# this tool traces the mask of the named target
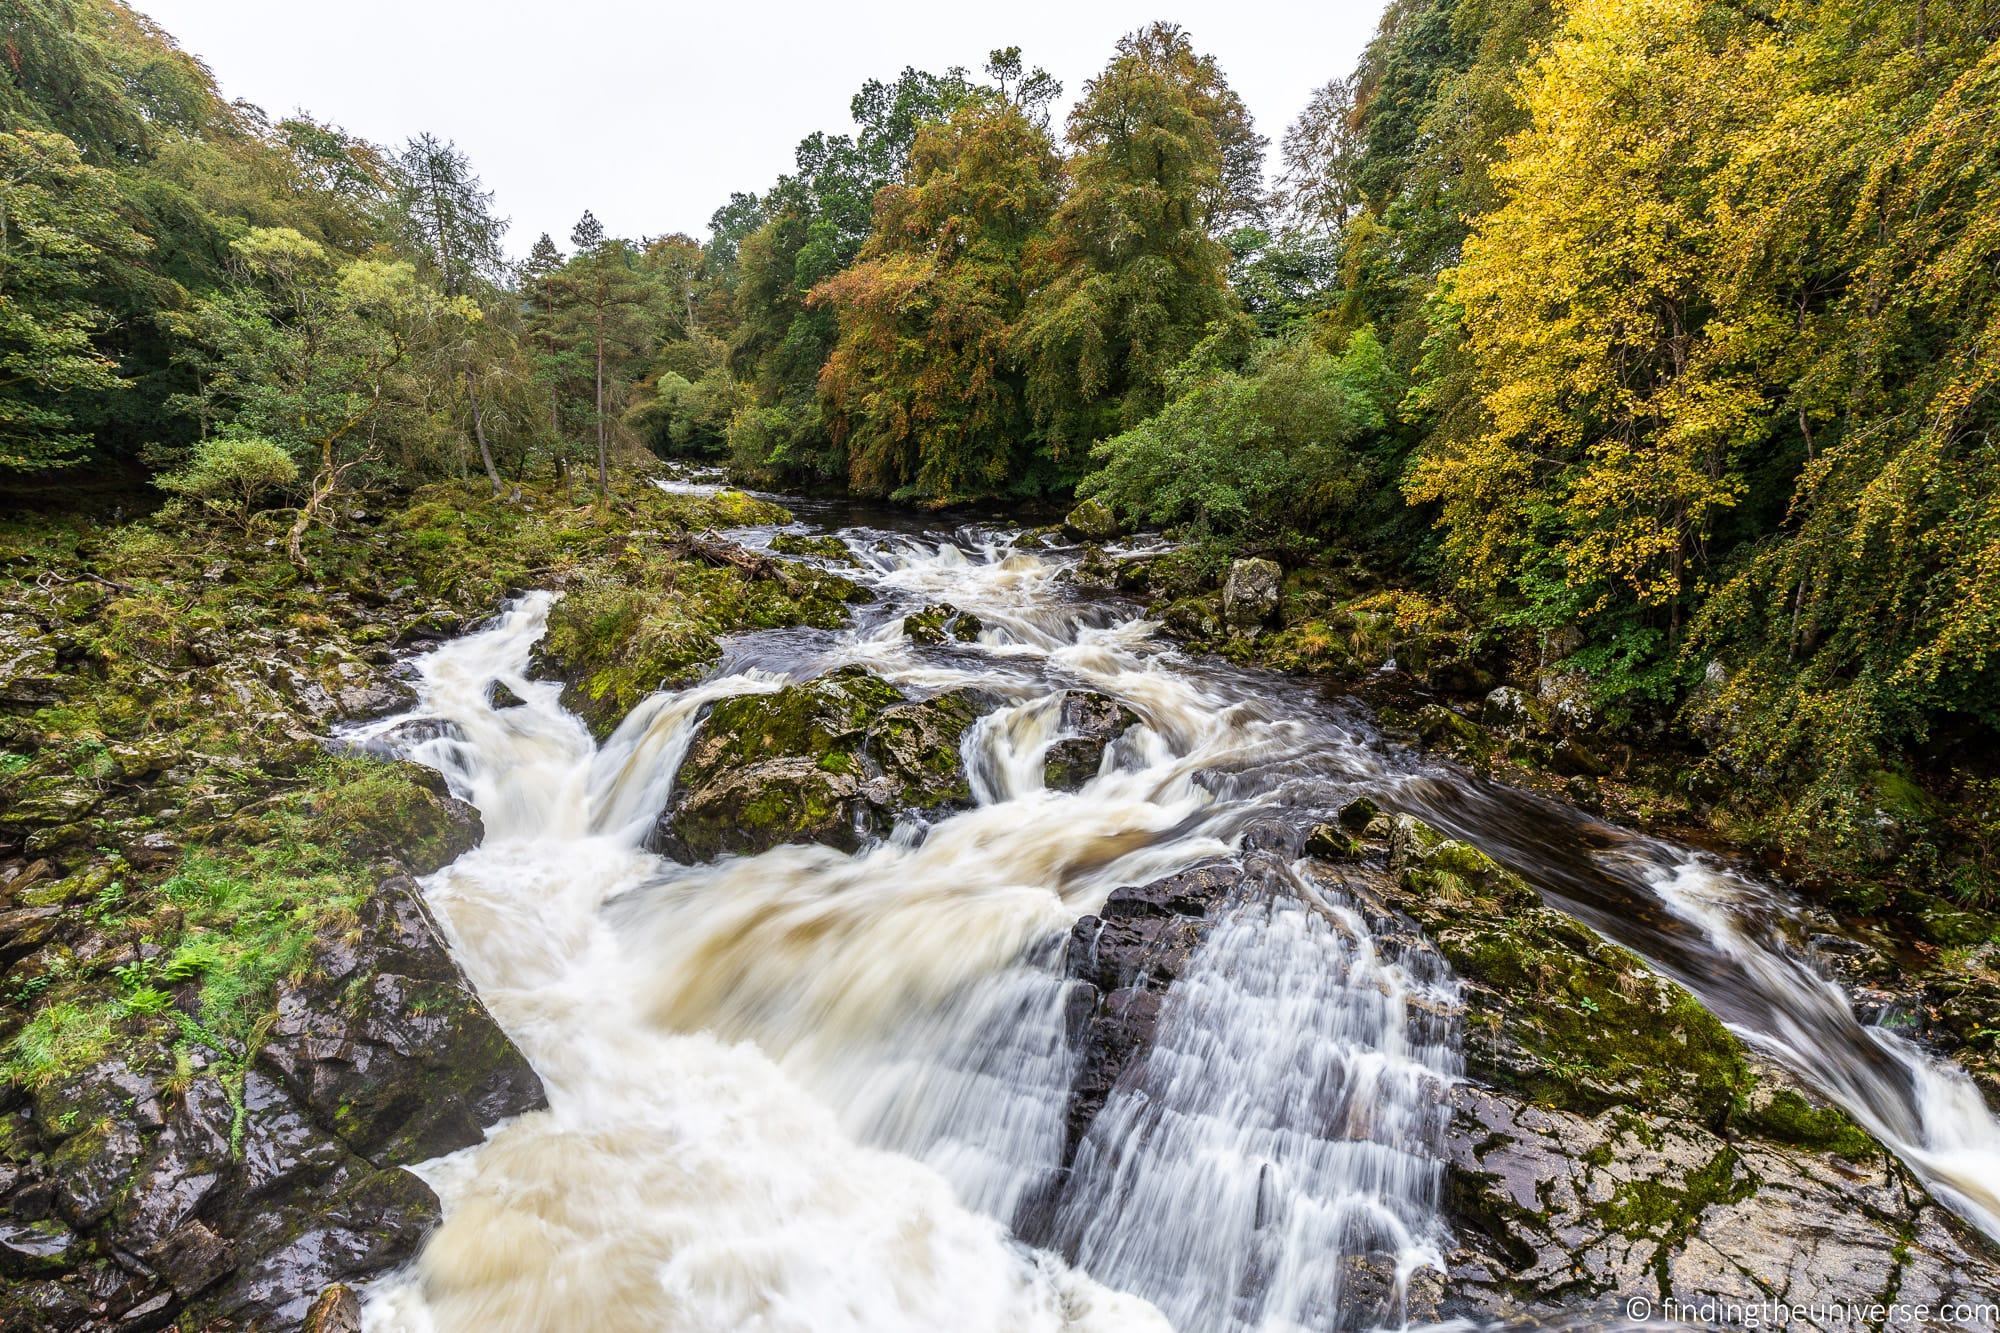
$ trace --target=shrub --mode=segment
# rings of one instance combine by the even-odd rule
[[[192,500],[232,521],[247,534],[250,530],[259,502],[298,481],[299,466],[283,448],[265,439],[249,436],[218,436],[200,441],[185,466],[157,477],[154,484],[172,494]]]

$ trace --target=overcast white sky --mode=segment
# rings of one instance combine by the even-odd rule
[[[866,77],[891,78],[906,65],[937,71],[957,63],[977,70],[992,47],[1014,45],[1063,81],[1065,106],[1105,62],[1118,35],[1159,17],[1179,21],[1220,64],[1274,145],[1315,87],[1350,70],[1382,11],[1382,0],[1123,0],[1005,0],[862,3],[704,1],[694,4],[591,0],[132,0],[214,70],[226,96],[253,101],[275,116],[302,108],[368,139],[392,145],[425,128],[465,148],[513,224],[507,247],[518,256],[546,229],[565,245],[572,222],[588,206],[615,234],[706,233],[707,218],[732,190],[761,190],[790,164],[795,142],[814,129],[848,130],[847,101]]]

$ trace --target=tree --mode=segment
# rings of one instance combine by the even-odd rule
[[[1228,84],[1214,56],[1195,51],[1190,34],[1176,23],[1156,22],[1124,36],[1115,47],[1118,57],[1139,61],[1178,85],[1194,110],[1207,123],[1220,156],[1219,169],[1203,203],[1208,226],[1218,234],[1237,226],[1262,222],[1265,213],[1264,156],[1269,140],[1257,133],[1247,107]]]
[[[1359,179],[1363,147],[1355,98],[1356,79],[1351,76],[1334,79],[1316,90],[1298,119],[1286,131],[1282,146],[1285,169],[1279,183],[1285,210],[1298,225],[1327,230],[1341,229],[1361,208],[1363,201]]]
[[[1051,141],[1016,102],[995,96],[961,105],[946,122],[924,126],[913,145],[908,185],[888,186],[877,196],[875,228],[857,263],[814,289],[812,300],[839,312],[840,341],[819,377],[834,440],[846,449],[851,483],[860,491],[944,503],[1002,493],[1028,480],[1030,425],[1021,378],[1012,365],[1008,338],[1028,296],[1022,257],[1053,211],[1061,172]]]
[[[297,463],[287,451],[270,441],[250,436],[216,436],[199,441],[189,461],[182,468],[160,475],[155,482],[162,490],[197,502],[227,516],[246,537],[252,532],[257,502],[297,481],[300,470]]]
[[[28,130],[0,136],[0,470],[22,472],[72,465],[84,459],[91,440],[73,428],[73,403],[83,396],[118,392],[125,383],[114,360],[96,348],[93,337],[104,330],[109,316],[91,298],[108,258],[141,254],[147,242],[122,219],[111,173],[85,164],[73,142],[58,134]]]
[[[402,176],[401,209],[410,246],[423,257],[429,277],[448,299],[464,298],[477,304],[477,296],[507,271],[500,245],[507,224],[492,212],[493,193],[484,189],[468,158],[453,144],[426,133],[410,138],[398,162]],[[468,334],[454,357],[462,379],[479,456],[495,497],[501,493],[502,484],[487,437],[469,335],[478,320],[466,320],[463,326]]]
[[[537,238],[521,270],[525,311],[525,325],[533,345],[534,374],[547,396],[550,437],[556,448],[556,467],[563,481],[569,478],[568,454],[562,443],[566,438],[561,411],[576,369],[572,349],[566,347],[563,332],[564,316],[573,293],[564,274],[564,256],[546,231]]]
[[[763,197],[738,196],[717,215],[716,248],[733,252],[733,264],[725,260],[733,301],[732,371],[751,387],[753,399],[732,429],[731,451],[741,471],[824,481],[845,472],[844,452],[830,440],[816,397],[819,376],[839,334],[832,310],[807,300],[814,287],[852,264],[869,233],[875,196],[882,187],[903,178],[920,125],[944,116],[974,92],[964,70],[955,68],[940,76],[906,68],[892,84],[870,79],[849,103],[857,135],[813,133],[797,145],[795,173],[781,178]]]
[[[442,322],[464,320],[469,314],[463,298],[454,301],[422,283],[411,263],[364,258],[345,262],[292,229],[254,229],[232,245],[239,281],[173,318],[174,329],[187,343],[185,358],[200,388],[176,404],[230,434],[262,437],[311,462],[308,491],[287,537],[292,562],[304,568],[303,539],[333,497],[345,488],[355,473],[381,461],[385,435],[410,444],[430,418],[412,357]]]
[[[1368,481],[1368,467],[1357,445],[1383,427],[1395,385],[1373,331],[1363,327],[1335,354],[1306,337],[1268,343],[1248,369],[1238,372],[1199,354],[1178,372],[1175,397],[1159,413],[1092,449],[1099,468],[1078,487],[1135,523],[1173,525],[1240,543],[1274,543],[1296,550],[1338,530]]]
[[[1015,349],[1026,365],[1030,405],[1058,463],[1096,439],[1142,420],[1161,404],[1167,375],[1215,325],[1238,323],[1243,317],[1227,285],[1228,251],[1209,234],[1218,201],[1226,195],[1222,152],[1206,105],[1178,65],[1152,60],[1150,37],[1141,49],[1123,52],[1087,88],[1068,125],[1071,185],[1042,240],[1026,259],[1034,292],[1015,333]]]
[[[609,238],[595,216],[587,209],[570,236],[577,252],[564,273],[574,294],[574,312],[590,342],[593,374],[593,423],[595,430],[600,510],[609,503],[609,442],[611,419],[607,409],[606,380],[608,356],[630,355],[644,343],[649,324],[644,309],[651,293],[638,270],[633,249],[628,242]]]

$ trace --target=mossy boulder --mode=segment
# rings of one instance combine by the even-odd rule
[[[550,610],[546,632],[532,659],[539,673],[563,682],[562,704],[583,718],[595,736],[607,737],[633,707],[662,688],[683,688],[699,679],[720,657],[720,638],[735,632],[800,625],[835,630],[848,624],[850,604],[869,597],[862,586],[824,571],[767,559],[753,570],[643,554],[571,587]]]
[[[1691,995],[1574,919],[1543,905],[1534,890],[1468,843],[1444,838],[1408,815],[1392,820],[1392,865],[1397,877],[1396,905],[1419,922],[1471,992],[1466,1052],[1469,1074],[1540,1104],[1591,1116],[1618,1104],[1679,1115],[1700,1124],[1720,1125],[1753,1081],[1740,1041]]]
[[[694,860],[729,852],[754,853],[783,843],[816,842],[849,851],[889,827],[898,810],[935,808],[970,801],[970,792],[958,746],[978,712],[981,701],[964,690],[915,701],[858,665],[773,692],[723,699],[712,708],[676,775],[674,801],[654,839],[663,850]]]
[[[1073,536],[1086,542],[1103,542],[1120,534],[1121,526],[1115,512],[1102,500],[1091,497],[1083,500],[1070,510],[1063,520],[1063,528]]]
[[[272,1031],[258,1058],[320,1123],[357,1154],[380,1165],[409,1165],[477,1143],[492,1123],[546,1105],[540,1080],[487,1012],[449,954],[414,879],[398,874],[385,879],[363,905],[350,931],[321,938],[301,978],[281,985]]]
[[[976,641],[984,626],[978,617],[949,603],[934,603],[906,616],[902,623],[904,634],[916,643],[929,646],[942,645],[949,641],[967,643]]]
[[[1413,920],[1458,976],[1466,1081],[1455,1085],[1446,1133],[1444,1206],[1455,1240],[1448,1294],[1437,1313],[1592,1327],[1617,1319],[1633,1295],[1694,1301],[1714,1296],[1836,1302],[1861,1289],[1878,1298],[1977,1289],[2000,1272],[1992,1247],[1930,1199],[1908,1171],[1844,1113],[1744,1045],[1689,994],[1630,953],[1542,902],[1534,890],[1478,849],[1400,814],[1364,824],[1365,860],[1307,865],[1375,907],[1378,935],[1396,939],[1401,918]]]
[[[1254,557],[1232,561],[1224,582],[1222,594],[1223,620],[1232,631],[1256,633],[1276,617],[1283,571],[1275,561]]]
[[[858,566],[859,562],[847,545],[837,537],[829,534],[808,535],[790,532],[779,532],[773,536],[769,544],[772,551],[782,554],[801,557],[813,557],[844,566]]]
[[[1106,751],[1115,740],[1140,720],[1135,712],[1114,699],[1092,691],[1066,690],[1059,707],[1060,738],[1045,751],[1043,768],[1044,784],[1051,790],[1076,792],[1101,771]]]

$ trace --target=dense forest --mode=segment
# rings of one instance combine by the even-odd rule
[[[500,505],[525,478],[606,485],[621,461],[644,453],[724,462],[737,478],[774,488],[834,487],[920,506],[1093,498],[1123,525],[1163,528],[1201,550],[1368,571],[1405,589],[1404,610],[1585,681],[1591,708],[1627,738],[1686,749],[1686,785],[1730,812],[1732,830],[1809,868],[1985,900],[2000,869],[2000,455],[2000,7],[1987,0],[1394,0],[1356,71],[1330,79],[1273,150],[1196,36],[1168,22],[1133,30],[1075,100],[1011,48],[984,65],[866,82],[849,106],[854,130],[807,136],[790,175],[722,204],[707,236],[612,237],[591,215],[510,263],[495,202],[458,148],[420,132],[399,147],[362,143],[332,123],[226,101],[202,63],[118,0],[20,0],[0,24],[0,486],[40,503],[85,483],[147,484],[171,521],[279,538],[304,569],[306,535],[339,523],[343,497],[471,477]]]

